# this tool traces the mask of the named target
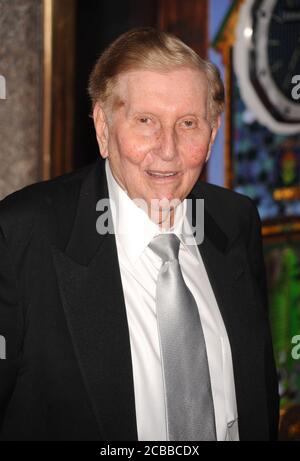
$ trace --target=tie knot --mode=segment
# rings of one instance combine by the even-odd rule
[[[161,234],[155,237],[154,238],[149,245],[152,251],[154,251],[164,262],[178,259],[178,257],[180,242],[179,238],[175,234],[169,233],[165,234]]]

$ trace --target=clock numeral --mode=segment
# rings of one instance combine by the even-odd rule
[[[276,39],[269,39],[268,44],[269,47],[276,47],[280,45],[280,41]]]
[[[265,77],[267,73],[266,70],[267,69],[263,69],[259,71],[259,76],[261,77]]]
[[[283,61],[279,60],[278,60],[273,64],[271,66],[272,73],[276,73],[277,72],[281,69],[283,65]]]

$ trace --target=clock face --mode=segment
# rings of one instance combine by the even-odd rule
[[[239,19],[236,35],[237,39],[234,48],[234,59],[235,71],[238,77],[242,96],[248,107],[256,113],[258,119],[273,131],[284,134],[298,133],[300,129],[300,0],[246,0],[240,8]],[[299,91],[295,88],[298,83]]]
[[[291,92],[291,83],[294,75],[300,75],[300,0],[281,0],[276,2],[273,10],[271,13],[268,28],[268,45],[267,56],[271,75],[274,82],[283,95],[289,100],[294,101]]]
[[[255,0],[252,10],[253,32],[253,48],[250,59],[252,60],[251,73],[251,80],[266,107],[276,120],[283,122],[295,123],[300,122],[300,104],[292,98],[292,78],[300,72],[300,0]]]

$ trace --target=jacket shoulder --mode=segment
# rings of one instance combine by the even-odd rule
[[[254,201],[250,197],[230,189],[224,187],[200,181],[195,188],[197,196],[202,196],[208,203],[209,207],[214,209],[221,214],[221,216],[230,214],[243,216],[246,214],[258,214],[256,205]]]
[[[252,227],[261,228],[261,222],[255,202],[247,196],[227,188],[209,183],[199,182],[196,186],[195,191],[198,197],[203,197],[204,199],[206,209],[208,210],[222,229],[229,234],[235,234],[239,229],[247,239]]]
[[[224,204],[233,204],[244,207],[251,207],[255,206],[254,201],[249,197],[245,195],[235,191],[231,189],[226,188],[222,186],[204,182],[199,182],[197,185],[198,191],[202,191],[204,197],[210,200],[214,200],[216,202]]]

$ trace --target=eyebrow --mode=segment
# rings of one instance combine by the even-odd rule
[[[177,118],[192,117],[206,119],[207,117],[207,111],[203,112],[187,112],[182,115],[181,115]],[[151,111],[145,109],[145,110],[136,109],[134,110],[130,110],[130,113],[141,115],[144,114],[151,115],[156,117],[158,116],[155,112]]]

